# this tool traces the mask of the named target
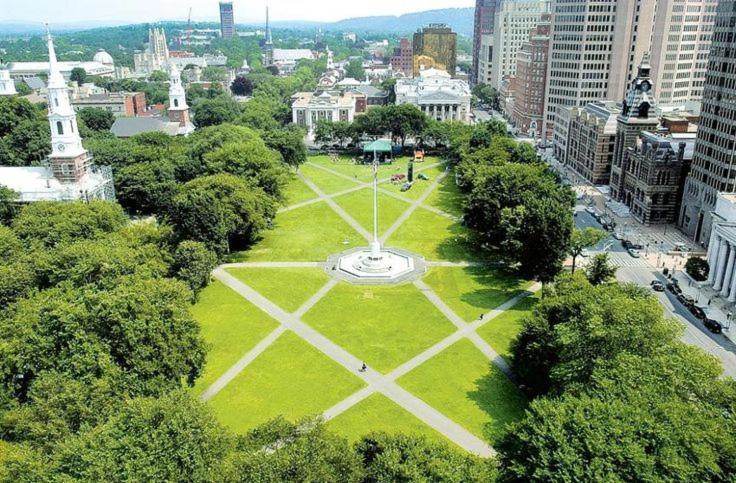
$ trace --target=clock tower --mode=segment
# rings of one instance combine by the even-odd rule
[[[181,75],[175,63],[170,61],[169,69],[170,73],[169,86],[169,106],[168,113],[170,122],[175,122],[179,124],[178,135],[187,135],[194,131],[195,128],[190,119],[189,112],[189,107],[186,101],[186,93],[181,81]]]
[[[82,145],[82,141],[78,131],[76,114],[71,105],[67,85],[59,69],[52,38],[50,32],[47,32],[49,59],[48,96],[48,118],[50,126],[52,152],[48,159],[54,177],[63,183],[70,183],[77,182],[86,174],[92,159]]]
[[[656,114],[656,102],[652,95],[651,67],[649,61],[649,53],[645,53],[639,66],[637,76],[631,83],[622,105],[622,110],[617,119],[617,127],[611,173],[610,185],[612,198],[631,206],[632,199],[624,199],[624,193],[633,193],[636,189],[625,189],[627,182],[631,183],[634,179],[628,172],[628,151],[636,145],[639,134],[643,131],[656,132],[659,125],[659,120]]]

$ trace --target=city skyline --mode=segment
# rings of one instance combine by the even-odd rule
[[[155,20],[186,20],[190,6],[192,10],[192,21],[219,21],[219,6],[216,0],[194,0],[183,3],[172,0],[161,0],[154,2],[146,2],[142,0],[134,0],[106,5],[103,13],[96,0],[76,0],[72,6],[51,0],[40,0],[31,4],[18,4],[11,10],[6,10],[0,14],[0,22],[48,22],[58,23],[91,22],[140,23]],[[322,0],[318,9],[315,5],[293,0],[282,0],[278,2],[270,2],[266,0],[256,0],[249,2],[234,0],[235,22],[250,24],[262,23],[266,6],[270,8],[272,21],[332,22],[350,18],[369,16],[397,15],[436,9],[473,7],[473,0],[452,1],[448,0],[410,0],[403,2],[392,2],[388,0],[379,0],[370,3],[354,5],[334,0]],[[39,18],[39,12],[43,12],[44,18]],[[146,12],[144,17],[140,12]]]

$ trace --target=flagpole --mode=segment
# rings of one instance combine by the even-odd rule
[[[377,192],[378,180],[378,167],[377,152],[375,146],[374,148],[373,172],[374,176],[374,224],[374,239],[372,249],[373,253],[371,254],[378,257],[380,250],[380,245],[378,239],[378,202],[377,198],[378,196]]]

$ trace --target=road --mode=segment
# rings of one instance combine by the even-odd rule
[[[653,292],[664,308],[667,315],[673,317],[683,324],[685,329],[682,340],[687,343],[701,348],[718,358],[722,364],[725,376],[736,379],[736,345],[724,336],[719,334],[713,334],[703,327],[702,323],[691,314],[673,295],[668,292],[661,293]],[[665,279],[661,272],[650,266],[644,259],[631,257],[623,247],[620,242],[609,235],[606,239],[590,250],[592,255],[598,252],[606,250],[611,254],[611,261],[619,267],[616,275],[618,280],[622,282],[631,282],[648,288],[652,280],[658,279],[664,281]],[[575,218],[577,228],[591,227],[601,229],[600,225],[591,214],[587,213],[582,205],[577,205],[576,210],[577,214]]]

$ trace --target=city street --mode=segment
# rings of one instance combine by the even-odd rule
[[[682,323],[685,329],[682,339],[686,343],[697,346],[718,358],[722,363],[724,370],[724,375],[736,379],[736,345],[722,334],[713,334],[704,327],[701,321],[694,317],[669,291],[661,293],[653,292],[654,296],[658,298],[668,315],[673,317]],[[661,270],[657,270],[650,261],[645,258],[632,258],[619,241],[610,235],[590,251],[590,257],[602,251],[608,251],[611,255],[611,262],[618,266],[617,279],[622,282],[631,282],[646,287],[650,286],[651,281],[658,279],[664,282],[665,278],[662,274]],[[601,226],[593,216],[585,211],[585,206],[580,204],[576,207],[577,215],[575,219],[577,228],[591,227],[601,229]],[[586,258],[577,262],[583,266],[586,262]]]

